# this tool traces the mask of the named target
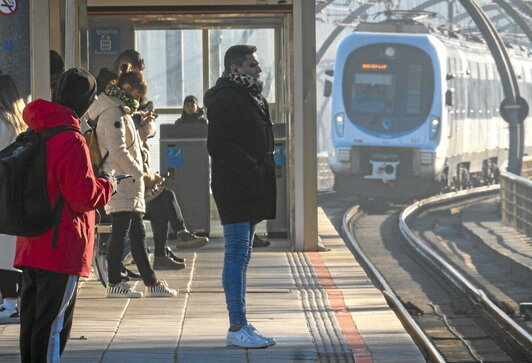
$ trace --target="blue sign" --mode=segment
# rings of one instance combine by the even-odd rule
[[[180,166],[184,165],[184,152],[182,148],[171,147],[167,147],[166,152],[166,166]]]
[[[118,55],[120,50],[120,34],[118,28],[91,28],[92,54],[98,56]]]
[[[13,40],[5,40],[3,45],[3,49],[7,51],[13,51],[15,47],[14,44]]]
[[[275,145],[274,161],[276,166],[280,166],[285,164],[286,163],[285,146]]]

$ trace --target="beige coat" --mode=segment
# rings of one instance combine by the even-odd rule
[[[132,178],[122,180],[118,185],[118,190],[111,200],[105,207],[106,213],[125,212],[131,211],[145,213],[143,170],[143,162],[141,148],[141,141],[132,119],[124,107],[124,103],[116,98],[102,94],[91,106],[87,113],[91,120],[97,120],[96,133],[102,157],[109,151],[109,155],[104,164],[104,170],[108,172],[114,171],[115,175],[126,174],[133,174]]]

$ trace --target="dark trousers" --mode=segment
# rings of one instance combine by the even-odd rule
[[[156,256],[165,256],[165,250],[168,232],[168,222],[172,227],[175,233],[176,232],[186,229],[181,210],[177,201],[175,194],[172,190],[165,188],[157,197],[146,203],[146,214],[144,218],[150,220],[153,232]]]
[[[60,356],[64,350],[70,333],[76,297],[78,276],[65,274],[28,267],[23,267],[22,280],[22,289],[20,311],[21,318],[20,323],[20,343],[21,359],[22,363],[53,362],[59,362]]]
[[[0,293],[3,298],[17,298],[19,295],[21,284],[21,273],[16,271],[0,269]]]
[[[146,234],[143,222],[143,214],[136,212],[119,212],[111,214],[112,224],[112,231],[107,250],[109,283],[114,284],[121,282],[121,272],[124,244],[128,231],[131,245],[131,252],[145,285],[154,285],[157,281],[155,274],[149,263],[145,243]]]

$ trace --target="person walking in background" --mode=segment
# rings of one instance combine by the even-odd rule
[[[191,95],[185,97],[183,106],[183,110],[181,116],[175,123],[176,124],[191,123],[195,123],[206,124],[207,121],[204,115],[203,111],[198,105],[198,101],[196,97]]]
[[[22,362],[57,362],[65,347],[71,329],[79,276],[89,277],[95,230],[95,209],[101,207],[107,203],[116,187],[116,180],[110,174],[98,179],[94,176],[86,143],[81,133],[69,130],[60,133],[48,139],[46,147],[47,188],[51,204],[55,206],[60,196],[64,199],[58,230],[56,245],[52,243],[55,234],[53,229],[35,237],[17,237],[17,246],[14,266],[22,270],[23,280],[21,298],[21,310],[20,346]],[[59,79],[51,102],[40,99],[28,104],[23,112],[23,118],[30,129],[39,132],[61,125],[70,126],[79,130],[80,124],[78,117],[84,114],[96,95],[96,82],[93,76],[83,69],[74,68],[64,72]]]
[[[142,142],[130,114],[136,112],[139,106],[138,99],[146,93],[147,85],[141,73],[137,72],[127,71],[128,66],[124,64],[122,73],[116,83],[108,87],[88,111],[89,120],[98,121],[96,129],[101,155],[109,154],[103,166],[105,171],[109,172],[113,170],[118,174],[132,174],[131,178],[125,179],[120,183],[117,192],[105,207],[106,212],[111,215],[112,223],[112,232],[107,249],[108,261],[109,282],[107,286],[107,297],[142,297],[144,293],[132,290],[126,282],[122,282],[121,272],[124,243],[129,231],[132,255],[138,268],[143,281],[147,288],[147,296],[156,297],[175,296],[177,291],[169,288],[164,280],[158,280],[149,262],[145,244],[146,235],[142,216],[145,212],[144,185],[144,176],[142,152]]]
[[[21,280],[21,271],[13,267],[16,248],[16,237],[7,235],[0,234],[0,293],[4,301],[0,306],[0,324],[19,323],[20,317],[17,302],[20,290]],[[10,76],[0,74],[0,151],[16,140],[17,135],[24,131],[27,127],[23,120],[22,113],[25,105],[17,87]]]
[[[261,69],[255,46],[245,45],[235,45],[228,49],[224,57],[224,73],[204,96],[204,103],[207,107],[207,115],[209,120],[207,145],[211,160],[211,189],[219,212],[225,240],[225,249],[222,282],[225,294],[230,326],[226,339],[226,345],[250,348],[262,348],[276,344],[274,338],[260,335],[254,327],[248,323],[246,316],[246,274],[252,251],[252,243],[256,224],[262,220],[275,218],[276,210],[276,192],[275,169],[273,156],[274,146],[272,127],[267,100],[262,95]]]

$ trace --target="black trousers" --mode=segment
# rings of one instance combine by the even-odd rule
[[[108,269],[109,277],[109,283],[114,284],[121,282],[122,255],[123,255],[124,244],[128,231],[131,245],[131,252],[145,285],[154,285],[157,281],[155,273],[151,267],[147,255],[145,243],[146,234],[143,222],[143,217],[142,213],[134,212],[118,212],[111,214],[112,224],[112,231],[107,250]]]
[[[6,270],[0,269],[0,293],[3,298],[16,298],[19,296],[22,278],[20,272],[10,270]]]
[[[21,317],[20,324],[20,343],[21,359],[22,363],[58,362],[67,342],[71,328],[77,290],[78,276],[65,274],[28,267],[23,267],[20,313]]]
[[[181,210],[177,201],[175,194],[172,190],[165,188],[157,197],[146,203],[146,214],[144,218],[150,220],[154,236],[155,252],[155,256],[165,256],[165,249],[167,241],[168,229],[168,222],[171,226],[175,233],[186,229]]]

